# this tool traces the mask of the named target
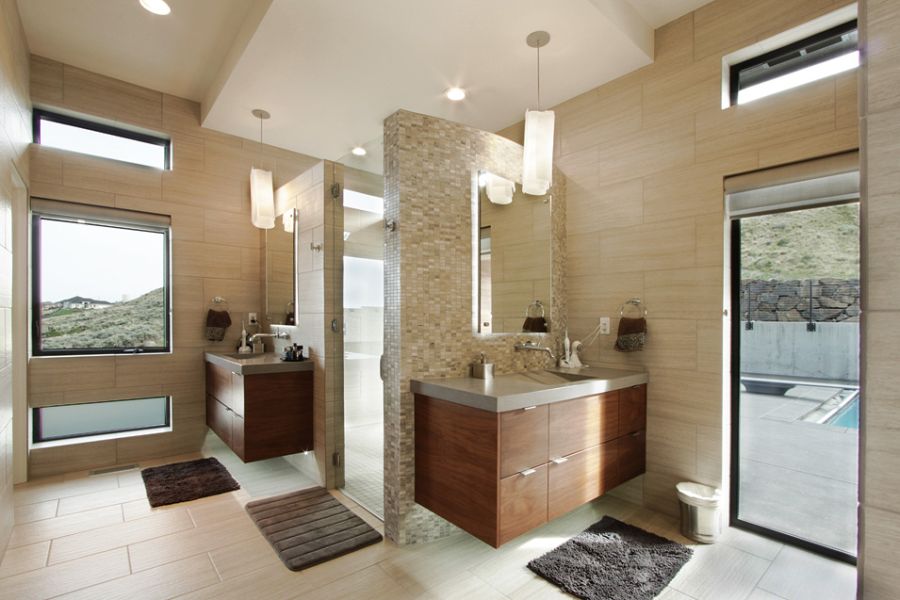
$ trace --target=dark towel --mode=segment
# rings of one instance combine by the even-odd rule
[[[646,337],[646,318],[628,318],[624,317],[620,319],[617,334],[617,339],[615,345],[615,349],[622,352],[632,352],[642,350]]]
[[[224,339],[226,329],[231,325],[231,321],[229,313],[223,310],[215,310],[209,309],[206,321],[206,336],[209,341],[220,341]]]
[[[523,332],[548,332],[546,320],[541,316],[539,317],[526,317],[523,327]]]

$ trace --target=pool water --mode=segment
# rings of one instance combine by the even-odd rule
[[[859,398],[857,397],[852,400],[848,405],[841,409],[828,423],[830,425],[840,427],[859,429]]]

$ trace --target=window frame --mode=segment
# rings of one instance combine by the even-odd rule
[[[56,214],[49,211],[31,211],[31,242],[30,246],[31,272],[31,355],[35,357],[65,356],[72,357],[82,356],[164,354],[172,352],[172,327],[171,226],[143,224],[92,217],[78,217]],[[42,349],[41,320],[41,229],[40,224],[43,219],[57,221],[86,224],[163,234],[164,317],[165,345],[161,347],[51,349]]]
[[[170,429],[172,425],[172,395],[163,395],[138,398],[127,398],[72,404],[65,404],[31,407],[31,417],[32,421],[31,446],[74,440],[83,440],[87,441],[91,438],[108,436],[119,437],[123,434]],[[95,431],[93,432],[51,437],[41,437],[42,430],[40,411],[44,409],[65,406],[78,406],[138,400],[147,400],[156,398],[165,399],[165,424],[143,427]]]
[[[730,106],[737,106],[740,89],[740,75],[742,71],[770,61],[783,55],[794,52],[811,45],[831,38],[837,35],[847,33],[858,29],[858,20],[855,18],[792,43],[777,48],[773,50],[729,66],[729,98]],[[819,59],[812,59],[797,69],[808,67],[834,57],[824,57]],[[760,81],[755,83],[761,83],[782,75],[783,73]]]
[[[160,170],[172,170],[172,144],[170,139],[164,137],[127,129],[83,118],[39,108],[34,108],[32,114],[33,142],[41,145],[41,121],[48,121],[114,136],[164,147],[164,167]],[[134,166],[155,169],[160,168],[151,166],[120,159],[99,156],[92,154],[79,152],[79,154],[107,160],[111,160]]]

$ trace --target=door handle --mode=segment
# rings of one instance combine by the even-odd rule
[[[535,468],[531,468],[521,471],[520,474],[521,476],[526,477],[532,475],[537,472]]]

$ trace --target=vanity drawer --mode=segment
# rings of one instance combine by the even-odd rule
[[[559,458],[589,448],[616,438],[619,426],[619,400],[618,391],[580,398],[573,400],[551,404],[549,410],[549,458]]]
[[[645,431],[641,430],[624,436],[617,440],[618,446],[618,465],[619,473],[616,481],[616,485],[623,483],[645,472],[645,460],[646,440]]]
[[[233,413],[213,396],[207,393],[206,398],[206,420],[207,424],[226,445],[230,445],[232,436],[232,427]]]
[[[233,396],[232,373],[230,370],[220,367],[209,362],[206,362],[206,393],[216,399],[227,407],[232,408]]]
[[[612,441],[551,461],[548,466],[549,476],[548,518],[552,520],[598,497],[614,486],[617,480],[617,441]]]
[[[619,422],[618,435],[622,436],[627,434],[646,429],[646,410],[647,388],[645,384],[619,390]]]
[[[545,523],[547,519],[548,471],[547,465],[541,465],[500,479],[499,545]]]
[[[500,413],[500,477],[506,477],[536,466],[545,464],[548,459],[548,405],[543,405],[534,407]]]

